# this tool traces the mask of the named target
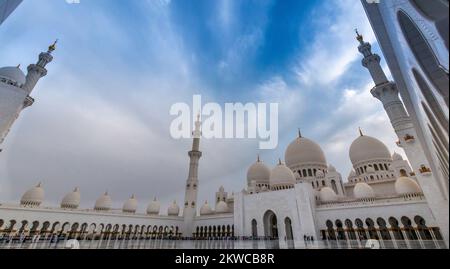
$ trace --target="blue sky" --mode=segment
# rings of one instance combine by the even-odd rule
[[[54,61],[48,67],[48,76],[41,80],[32,95],[36,100],[36,104],[23,113],[8,138],[0,160],[0,193],[2,200],[17,200],[26,189],[40,181],[44,183],[49,204],[58,203],[62,196],[76,186],[81,188],[84,206],[90,207],[98,196],[108,189],[117,207],[134,192],[139,199],[142,210],[155,195],[167,205],[172,200],[182,201],[188,165],[189,140],[173,140],[169,133],[171,104],[178,102],[192,103],[192,94],[202,94],[204,102],[278,102],[280,107],[279,148],[268,151],[259,151],[257,140],[202,140],[203,157],[200,166],[200,200],[212,200],[215,191],[222,185],[230,192],[242,190],[246,183],[246,170],[259,153],[267,164],[273,166],[301,127],[303,135],[320,143],[330,163],[346,178],[351,168],[348,152],[349,145],[358,135],[357,127],[361,126],[367,134],[382,139],[392,151],[396,150],[395,135],[379,102],[370,95],[371,80],[367,71],[361,65],[353,30],[356,26],[374,46],[374,50],[381,54],[361,4],[356,0],[299,1],[252,0],[180,1],[172,0],[81,0],[81,4],[68,4],[63,0],[25,1],[0,28],[0,66],[29,65],[56,38],[60,39]]]

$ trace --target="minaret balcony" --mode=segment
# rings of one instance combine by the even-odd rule
[[[415,137],[411,135],[407,134],[406,134],[404,138],[405,142],[408,143],[413,143],[415,141]]]
[[[425,166],[426,165],[422,165],[419,169],[419,173],[420,171],[421,175],[426,176],[431,176],[432,172],[430,168]]]

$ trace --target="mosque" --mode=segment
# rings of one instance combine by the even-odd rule
[[[164,238],[219,239],[240,238],[251,239],[270,238],[279,247],[302,247],[306,239],[339,245],[344,244],[361,247],[370,239],[377,239],[384,248],[448,248],[448,201],[441,201],[434,183],[434,174],[421,153],[421,143],[417,140],[414,128],[399,96],[394,82],[388,81],[380,65],[380,57],[371,51],[371,45],[358,33],[359,50],[364,57],[363,64],[369,71],[376,84],[370,93],[382,102],[389,118],[399,138],[397,145],[404,150],[409,160],[404,160],[400,154],[390,152],[383,142],[360,131],[348,151],[353,167],[345,182],[336,168],[328,162],[320,145],[300,133],[286,148],[284,158],[272,167],[259,158],[248,168],[246,186],[241,192],[230,194],[222,187],[217,192],[213,203],[198,204],[197,195],[200,188],[198,169],[202,155],[200,148],[201,132],[201,119],[197,119],[193,133],[192,148],[189,152],[190,161],[184,203],[178,204],[175,200],[165,212],[161,212],[161,203],[156,199],[149,203],[146,212],[137,212],[138,201],[134,195],[124,202],[122,209],[113,209],[110,195],[104,192],[90,209],[79,208],[81,196],[80,189],[76,188],[63,197],[59,206],[43,206],[45,199],[45,186],[39,184],[24,193],[19,204],[0,204],[0,236],[25,235],[45,240],[55,235],[80,239],[117,240],[127,238],[149,239]],[[33,99],[30,95],[35,85],[48,72],[45,68],[53,59],[52,54],[56,47],[56,42],[47,51],[40,54],[38,63],[29,66],[26,77],[19,67],[0,67],[0,144],[23,109],[33,104]]]

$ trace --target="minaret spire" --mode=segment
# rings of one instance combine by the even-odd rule
[[[380,64],[381,60],[380,56],[372,53],[371,48],[371,43],[365,42],[363,36],[356,30],[357,35],[356,39],[358,40],[360,44],[358,48],[359,51],[364,57],[362,61],[362,65],[368,69],[376,85],[380,85],[389,82]]]
[[[39,55],[39,59],[37,63],[35,64],[31,64],[28,68],[28,73],[26,77],[26,83],[21,87],[25,90],[30,94],[36,85],[39,80],[43,77],[47,75],[46,65],[52,62],[53,58],[52,54],[56,49],[56,45],[58,41],[57,39],[54,43],[49,46],[47,52],[43,52]]]
[[[371,94],[382,103],[384,108],[397,135],[398,139],[397,146],[403,148],[413,169],[417,179],[426,198],[428,204],[443,234],[444,239],[448,248],[449,242],[449,222],[448,218],[449,206],[448,187],[445,182],[440,181],[436,174],[440,171],[432,171],[423,149],[423,146],[419,140],[415,127],[400,98],[398,89],[396,83],[388,81],[380,65],[381,58],[377,54],[373,54],[371,50],[371,45],[363,40],[362,36],[358,34],[357,38],[360,43],[358,49],[363,55],[362,65],[368,69],[373,79],[375,85],[371,90]]]
[[[189,172],[188,177],[186,182],[185,201],[183,213],[184,220],[185,226],[185,234],[189,235],[193,233],[193,224],[197,211],[197,201],[199,181],[198,180],[198,170],[199,160],[203,154],[200,150],[200,139],[202,135],[201,128],[201,117],[200,113],[199,113],[195,122],[195,126],[192,135],[193,139],[192,150],[188,152],[190,159]]]

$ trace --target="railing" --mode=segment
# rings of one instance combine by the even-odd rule
[[[404,242],[404,240],[328,240],[306,241],[282,240],[278,239],[268,240],[264,239],[258,240],[227,239],[217,240],[213,239],[209,240],[178,240],[158,239],[126,240],[128,239],[114,240],[109,239],[99,240],[78,240],[76,241],[65,239],[60,241],[44,240],[33,241],[29,240],[24,241],[10,240],[0,240],[0,249],[431,249],[446,248],[443,241],[435,241],[425,240]]]

